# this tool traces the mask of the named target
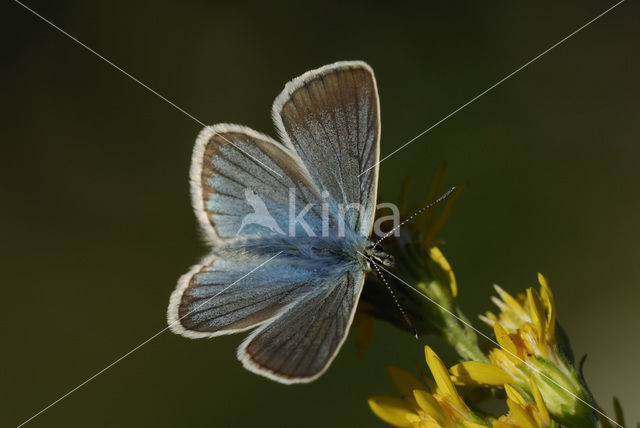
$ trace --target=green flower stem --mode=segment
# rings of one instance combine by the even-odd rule
[[[424,293],[440,305],[435,307],[435,311],[440,319],[438,325],[441,335],[457,352],[461,359],[467,361],[472,360],[474,361],[489,362],[488,358],[479,347],[475,332],[457,318],[456,316],[468,323],[468,321],[451,298],[448,290],[436,281],[431,281],[428,285],[424,283],[419,283],[418,288]]]

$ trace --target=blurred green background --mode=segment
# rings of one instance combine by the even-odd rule
[[[166,326],[165,309],[175,280],[207,250],[199,241],[189,198],[187,177],[192,145],[201,126],[14,3],[8,2],[4,74],[0,201],[3,349],[0,355],[0,425],[15,426]],[[382,199],[396,202],[403,177],[412,176],[412,198],[417,202],[441,160],[449,162],[448,184],[470,181],[443,235],[448,244],[443,248],[459,279],[462,307],[486,331],[474,315],[490,308],[491,283],[515,292],[535,283],[538,270],[548,276],[556,296],[560,321],[569,333],[577,356],[589,353],[584,372],[598,402],[609,412],[613,395],[619,395],[630,423],[640,420],[639,389],[640,207],[640,84],[639,2],[627,2],[381,164],[380,187]],[[429,2],[417,4],[362,3],[66,2],[29,2],[30,6],[204,122],[238,122],[274,136],[270,115],[271,103],[286,81],[305,71],[340,59],[365,59],[376,71],[382,106],[382,155],[389,153],[613,4],[599,1],[539,2]],[[365,405],[368,395],[393,392],[384,367],[391,363],[410,368],[413,360],[422,360],[422,343],[379,322],[365,357],[357,358],[352,336],[328,372],[312,385],[286,387],[246,372],[234,356],[242,335],[193,341],[166,332],[34,420],[30,426],[382,426]]]

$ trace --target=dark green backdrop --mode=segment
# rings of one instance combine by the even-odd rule
[[[187,176],[192,145],[201,126],[14,3],[5,7],[2,148],[0,177],[2,349],[0,356],[0,425],[15,426],[164,327],[167,301],[177,278],[206,251],[199,241],[189,200]],[[640,295],[639,101],[640,3],[628,1],[382,164],[379,189],[384,200],[396,201],[403,176],[411,175],[416,202],[439,162],[449,161],[448,184],[470,181],[443,235],[448,244],[443,248],[458,275],[462,305],[470,316],[489,308],[492,282],[514,292],[534,284],[538,270],[547,275],[556,294],[560,320],[572,339],[577,355],[590,354],[584,371],[597,399],[610,411],[612,394],[619,395],[631,421],[640,419],[637,393],[640,382],[637,302]],[[31,2],[27,4],[207,124],[235,121],[273,135],[269,108],[286,81],[305,71],[337,60],[361,58],[373,66],[378,80],[382,110],[382,153],[386,155],[607,8],[612,2],[429,2],[419,5],[368,2],[343,4],[266,2],[254,5],[236,2]],[[355,356],[353,340],[349,340],[328,372],[312,385],[285,387],[243,371],[234,354],[242,336],[193,341],[166,332],[34,420],[31,426],[381,426],[365,405],[369,395],[393,391],[384,366],[393,363],[407,367],[422,355],[423,344],[378,322],[371,347],[362,359]]]

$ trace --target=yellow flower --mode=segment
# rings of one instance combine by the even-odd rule
[[[494,329],[495,336],[500,347],[489,351],[490,364],[468,361],[453,367],[452,372],[457,383],[469,385],[484,385],[497,386],[509,377],[508,383],[515,384],[532,400],[538,401],[537,393],[556,421],[567,425],[584,427],[595,426],[596,421],[593,409],[593,400],[576,370],[559,348],[556,339],[556,310],[552,294],[546,279],[539,273],[540,293],[529,287],[525,293],[514,297],[496,285],[496,290],[500,298],[492,299],[501,311],[498,315],[489,312],[481,318]],[[511,415],[520,412],[510,405]]]
[[[461,365],[454,366],[451,370],[453,376],[433,350],[427,346],[425,350],[425,358],[434,380],[427,380],[429,387],[406,370],[394,366],[389,367],[389,374],[394,385],[403,398],[382,395],[371,397],[368,402],[371,409],[382,420],[397,427],[410,428],[480,428],[484,427],[503,428],[551,428],[551,420],[543,399],[534,381],[530,378],[529,383],[532,399],[526,399],[527,394],[522,393],[517,387],[509,384],[511,378],[500,369],[485,363],[477,362],[477,370],[483,372],[486,384],[504,386],[508,397],[506,401],[509,412],[498,419],[484,418],[472,411],[457,390],[455,382],[461,375]]]
[[[538,273],[539,291],[532,287],[514,297],[496,285],[497,296],[492,298],[499,310],[495,313],[489,312],[479,317],[494,329],[496,347],[487,351],[479,346],[476,333],[483,335],[470,324],[457,303],[458,284],[450,264],[440,249],[444,241],[435,237],[442,229],[463,186],[449,196],[440,211],[411,208],[407,205],[408,179],[401,190],[400,216],[412,220],[399,228],[400,236],[392,235],[381,244],[395,256],[394,277],[408,286],[394,290],[394,296],[390,298],[385,281],[375,277],[369,278],[359,305],[357,345],[360,352],[370,340],[373,317],[384,320],[417,335],[437,335],[454,348],[462,362],[448,369],[429,347],[425,347],[425,357],[433,379],[420,380],[410,373],[397,367],[389,367],[389,374],[401,397],[383,395],[371,397],[367,403],[378,417],[394,426],[413,428],[479,428],[546,428],[564,426],[585,428],[598,426],[595,403],[583,379],[574,366],[573,355],[565,332],[557,324],[554,297],[545,277]],[[425,197],[423,208],[442,194],[446,165],[442,164],[437,170]],[[495,415],[482,413],[483,399],[505,396],[507,413],[495,419]],[[602,413],[601,427],[611,428],[613,420]],[[617,401],[616,420],[623,420]],[[398,301],[404,310],[398,310]]]
[[[529,381],[534,401],[528,401],[519,393],[517,389],[510,385],[505,385],[505,390],[508,397],[506,401],[510,412],[506,415],[502,416],[497,420],[492,421],[492,428],[524,428],[551,427],[551,420],[541,395],[534,381],[531,378]]]
[[[368,402],[371,409],[382,420],[397,427],[424,428],[454,428],[458,427],[475,428],[490,426],[481,418],[470,410],[458,392],[446,367],[432,349],[427,346],[425,350],[425,358],[435,382],[429,387],[405,370],[397,367],[389,367],[389,374],[394,385],[403,397],[399,398],[390,396],[375,396],[370,398]]]
[[[538,279],[541,286],[540,295],[531,287],[527,289],[526,296],[521,294],[515,298],[498,286],[494,286],[500,298],[495,297],[491,299],[501,310],[498,316],[490,312],[480,318],[495,329],[495,324],[499,325],[510,334],[515,333],[515,340],[521,340],[528,353],[544,357],[555,357],[554,352],[556,341],[555,336],[556,310],[552,294],[545,277],[538,273]]]

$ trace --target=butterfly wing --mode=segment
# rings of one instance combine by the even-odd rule
[[[289,207],[294,205],[297,213],[310,203],[315,206],[304,216],[305,223],[315,235],[322,232],[319,192],[298,159],[285,147],[267,136],[240,125],[220,124],[202,129],[194,147],[190,174],[192,203],[201,227],[207,239],[217,245],[239,236],[270,236],[289,233]],[[309,232],[301,229],[301,224],[296,224],[296,233]],[[289,203],[291,197],[295,204]]]
[[[180,278],[176,289],[171,296],[168,312],[168,323],[173,332],[192,338],[211,337],[243,331],[256,326],[275,316],[289,304],[306,295],[317,282],[308,270],[290,263],[284,258],[279,258],[273,254],[245,256],[237,253],[223,250],[209,256]]]
[[[253,332],[238,349],[238,358],[248,370],[285,384],[311,382],[320,376],[328,367],[344,342],[355,313],[355,308],[363,287],[364,277],[362,270],[350,270],[337,277],[324,279],[325,283],[307,293],[303,299],[290,307],[278,317]]]
[[[372,70],[366,63],[354,61],[331,64],[306,73],[288,83],[283,91],[276,99],[273,106],[273,117],[278,131],[286,146],[296,152],[319,187],[326,190],[339,203],[346,207],[350,204],[360,204],[362,210],[349,210],[344,221],[352,229],[360,232],[362,236],[370,236],[375,211],[378,171],[380,129],[380,110],[376,82]]]
[[[312,253],[318,249],[318,242],[292,237],[288,225],[293,201],[297,212],[312,204],[304,219],[315,234],[326,236],[319,207],[324,203],[321,191],[326,190],[333,206],[329,240],[335,233],[335,205],[352,206],[357,203],[361,208],[347,211],[346,226],[362,236],[370,235],[375,206],[378,169],[380,128],[377,88],[371,69],[362,62],[342,62],[313,71],[291,81],[274,103],[274,118],[284,146],[261,134],[241,126],[221,124],[202,130],[194,149],[191,172],[192,200],[199,221],[206,235],[216,246],[214,253],[182,277],[171,298],[168,314],[169,325],[174,332],[190,337],[209,337],[241,331],[262,325],[246,339],[238,350],[238,357],[249,370],[284,383],[311,382],[326,370],[346,338],[364,282],[364,274],[360,266],[339,257],[342,249],[329,251],[336,259],[318,261]],[[245,224],[245,220],[258,212],[267,212],[273,223]],[[270,259],[279,248],[287,251],[283,256]]]

